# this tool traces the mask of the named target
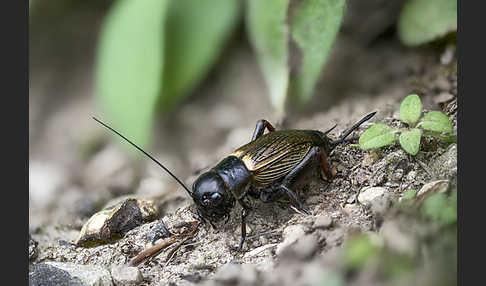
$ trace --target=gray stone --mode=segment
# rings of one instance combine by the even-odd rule
[[[324,229],[329,228],[332,224],[332,219],[330,216],[326,215],[322,215],[318,217],[317,217],[315,221],[314,222],[313,227],[316,228]]]
[[[109,242],[115,237],[119,235],[124,235],[132,229],[144,223],[149,222],[157,218],[159,211],[158,207],[152,199],[143,199],[129,198],[123,200],[119,203],[112,205],[108,203],[106,208],[94,214],[83,226],[75,242],[77,246],[92,246],[104,243]]]
[[[101,266],[95,265],[85,265],[72,263],[56,262],[47,262],[35,265],[29,273],[29,285],[84,285],[89,286],[94,285],[98,286],[113,285],[110,273],[108,270]]]
[[[306,236],[299,238],[296,243],[292,245],[292,252],[295,253],[296,258],[302,260],[306,260],[312,258],[316,252],[318,248],[318,239],[316,235],[306,235]]]
[[[326,245],[330,247],[337,246],[342,244],[345,238],[346,234],[346,229],[342,227],[341,227],[331,231],[327,234],[325,239],[326,243]]]
[[[374,199],[370,202],[371,208],[371,210],[375,216],[376,215],[382,216],[391,208],[392,204],[392,195],[388,193],[385,193],[385,194]]]
[[[121,266],[115,266],[111,268],[111,274],[115,285],[125,286],[134,285],[138,285],[143,279],[142,275],[140,271],[137,267],[131,267],[123,265],[119,265]]]
[[[58,268],[45,263],[41,263],[29,266],[29,286],[48,286],[52,285],[65,286],[85,286],[85,285],[80,278],[73,276],[71,276],[68,272]]]
[[[454,185],[457,178],[457,144],[451,144],[443,154],[435,159],[431,161],[429,165],[433,173],[438,176],[438,178],[451,180]]]
[[[450,184],[448,180],[436,180],[438,181],[433,181],[426,184],[422,186],[422,187],[417,194],[416,197],[417,200],[422,200],[426,197],[431,195],[435,193],[442,193],[446,192],[449,188]]]
[[[301,237],[305,236],[305,231],[303,226],[299,224],[297,225],[292,225],[288,226],[284,229],[282,234],[283,242],[277,245],[276,254],[279,256],[283,249],[294,243]]]
[[[360,203],[368,205],[371,204],[371,201],[380,196],[384,195],[387,191],[385,188],[381,187],[367,187],[362,190],[358,196],[358,200]]]
[[[404,230],[407,226],[402,225],[399,221],[385,221],[381,227],[379,233],[383,238],[388,247],[398,252],[411,255],[413,254],[416,248],[416,242],[412,235]]]

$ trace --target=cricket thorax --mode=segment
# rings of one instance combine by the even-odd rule
[[[232,192],[236,199],[240,199],[244,192],[248,184],[251,183],[252,174],[247,168],[244,163],[240,158],[230,155],[221,161],[212,169],[221,177],[228,189]]]

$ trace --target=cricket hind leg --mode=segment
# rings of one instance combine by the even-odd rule
[[[264,119],[258,120],[251,140],[252,142],[261,136],[262,136],[266,128],[269,132],[271,132],[275,131],[275,130],[274,126]]]
[[[321,158],[322,150],[319,146],[313,146],[300,163],[285,176],[282,182],[279,187],[281,191],[285,193],[289,199],[291,204],[294,208],[300,212],[310,215],[312,214],[304,205],[297,196],[292,189],[292,185],[296,186],[299,179],[307,178],[306,174],[307,175],[312,168],[314,168],[317,158]]]

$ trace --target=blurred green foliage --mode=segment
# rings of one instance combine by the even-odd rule
[[[400,38],[404,44],[412,46],[423,44],[436,39],[450,32],[457,30],[457,0],[408,0],[401,11],[398,23],[398,33]]]
[[[278,110],[283,110],[288,87],[289,68],[287,63],[288,61],[288,35],[286,21],[287,7],[290,1],[271,0],[267,1],[253,0],[247,0],[247,13],[246,18],[248,35],[256,53],[265,80],[269,90],[269,94],[272,105]]]
[[[457,222],[457,191],[455,191],[449,196],[443,193],[437,193],[432,195],[424,201],[423,205],[421,209],[421,213],[423,217],[428,219],[437,221],[443,224],[451,224]]]
[[[209,0],[203,1],[185,0],[169,1],[166,23],[165,35],[166,43],[164,51],[164,71],[162,77],[162,91],[159,98],[160,107],[166,110],[185,98],[194,87],[207,73],[222,52],[223,46],[235,28],[240,16],[240,2],[236,0]]]
[[[289,14],[288,9],[289,1],[269,0],[271,1],[248,0],[247,24],[249,37],[254,47],[266,82],[269,89],[269,93],[272,104],[277,111],[282,112],[289,94],[296,98],[301,103],[305,102],[312,96],[314,87],[323,68],[342,21],[345,4],[345,0],[308,0],[298,2]],[[294,67],[289,66],[289,51],[288,47],[290,39],[295,41],[302,59],[299,65]]]
[[[142,146],[146,146],[150,141],[151,123],[155,112],[168,110],[187,97],[204,78],[218,59],[230,37],[237,27],[243,12],[248,36],[252,44],[269,91],[270,102],[278,112],[283,112],[289,92],[289,83],[294,83],[293,94],[303,102],[309,99],[339,29],[344,11],[344,0],[307,0],[297,3],[294,13],[289,13],[289,1],[272,0],[266,1],[247,0],[245,7],[239,0],[210,0],[206,1],[184,0],[143,0],[137,1],[119,0],[114,2],[104,21],[98,45],[97,64],[97,92],[102,107],[115,127]],[[301,65],[290,71],[288,46],[291,39],[295,40],[303,59]]]
[[[165,46],[164,28],[166,24],[165,18],[168,5],[168,0],[145,0],[139,1],[121,0],[115,2],[106,16],[102,29],[98,46],[96,74],[97,89],[100,96],[101,104],[110,117],[113,125],[120,129],[120,131],[137,140],[140,145],[144,146],[148,143],[154,109],[160,92],[162,75],[164,68],[164,60],[163,53]]]
[[[101,104],[115,126],[130,137],[135,138],[138,144],[146,146],[150,139],[152,119],[158,105],[166,110],[184,98],[188,93],[201,79],[215,61],[229,35],[237,22],[240,3],[236,0],[213,0],[203,1],[180,0],[176,1],[160,0],[143,0],[139,1],[119,0],[114,3],[105,19],[98,46],[97,69],[97,89]]]
[[[403,193],[402,200],[406,201],[410,201],[410,200],[414,199],[417,193],[417,190],[413,189],[410,189]]]
[[[368,277],[373,273],[388,283],[382,285],[396,285],[392,282],[411,282],[416,274],[421,273],[424,267],[430,267],[430,281],[436,281],[437,285],[453,285],[456,274],[457,256],[457,189],[448,194],[444,193],[438,193],[427,196],[423,201],[415,201],[416,190],[410,190],[404,193],[403,198],[398,204],[394,203],[394,210],[390,211],[390,217],[401,217],[394,223],[408,221],[413,222],[414,226],[409,228],[405,227],[400,235],[416,242],[413,249],[405,252],[390,246],[385,235],[380,232],[376,233],[360,233],[352,236],[345,243],[342,252],[345,273],[367,272]]]
[[[363,266],[363,265],[379,255],[380,247],[372,242],[369,236],[365,234],[359,234],[349,239],[344,250],[344,262],[348,267],[353,268],[358,268]]]
[[[342,23],[345,10],[345,0],[304,0],[291,3],[287,0],[209,0],[205,1],[189,0],[118,0],[113,2],[104,20],[98,43],[96,68],[97,92],[103,109],[115,127],[144,147],[150,142],[151,122],[156,112],[169,110],[185,99],[206,76],[221,55],[238,26],[244,19],[245,31],[255,53],[267,87],[271,104],[278,113],[283,113],[290,97],[300,104],[307,102],[314,93],[314,88],[321,74]],[[399,20],[400,35],[406,44],[418,42],[405,35],[412,34],[423,40],[434,38],[417,36],[424,30],[417,31],[417,16],[424,12],[416,8],[418,0],[409,0]],[[445,0],[434,0],[435,5],[426,4],[427,9],[437,9]],[[454,9],[450,8],[443,16],[441,11],[439,16],[450,20]],[[296,50],[288,49],[291,43],[295,44]],[[435,29],[434,37],[438,36],[440,29]],[[439,25],[450,30],[451,25]]]
[[[291,81],[292,91],[292,95],[296,97],[300,103],[304,103],[308,101],[313,94],[314,87],[329,55],[341,24],[344,13],[345,4],[345,0],[310,0],[308,1],[302,1],[297,4],[291,21],[291,33],[300,51],[302,59],[300,65],[293,76]]]

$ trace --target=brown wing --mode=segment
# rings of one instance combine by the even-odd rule
[[[253,172],[255,183],[260,186],[265,186],[283,177],[300,163],[304,157],[309,151],[312,146],[312,140],[310,136],[304,132],[297,130],[285,130],[268,133],[236,150],[231,154],[242,159],[249,171]]]

